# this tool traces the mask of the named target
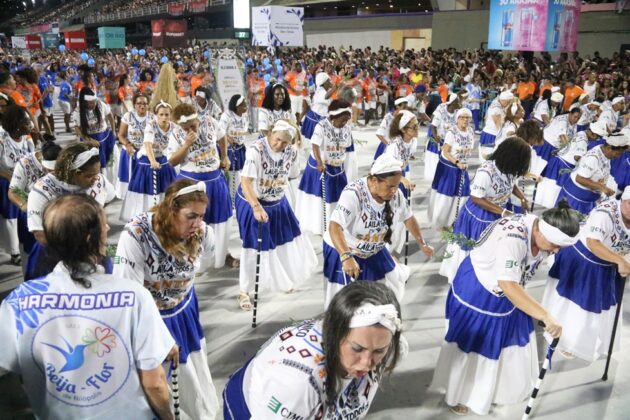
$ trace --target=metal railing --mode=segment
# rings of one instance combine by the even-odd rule
[[[137,17],[157,15],[168,13],[168,3],[166,4],[154,5],[150,5],[129,10],[112,12],[111,13],[97,14],[91,15],[84,18],[84,23],[89,24],[94,23],[114,21],[124,20]],[[208,0],[208,7],[219,5],[223,5],[229,2],[226,0]]]

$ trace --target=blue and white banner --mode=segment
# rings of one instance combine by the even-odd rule
[[[304,41],[303,27],[304,19],[304,8],[299,7],[266,6],[252,8],[252,45],[259,46],[304,46]]]

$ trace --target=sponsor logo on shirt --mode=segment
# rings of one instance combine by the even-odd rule
[[[304,418],[303,416],[296,414],[292,412],[287,408],[282,406],[283,405],[276,397],[272,396],[267,406],[273,413],[278,414],[283,418],[294,420],[303,420]]]

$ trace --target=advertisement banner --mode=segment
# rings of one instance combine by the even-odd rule
[[[187,21],[183,19],[177,20],[165,20],[164,31],[164,47],[173,48],[180,47],[184,47],[188,44],[186,43],[187,25]]]
[[[65,46],[68,49],[86,49],[87,47],[86,35],[85,31],[71,31],[67,32],[64,32]]]
[[[491,0],[488,45],[488,49],[532,51],[541,51],[545,49],[548,0]]]
[[[169,3],[167,6],[167,10],[170,15],[175,16],[182,16],[186,5],[183,3]]]
[[[26,48],[29,49],[43,49],[41,39],[39,35],[27,35],[25,36],[26,44]]]
[[[165,19],[160,19],[151,21],[152,41],[152,47],[157,48],[164,48],[164,33]]]
[[[304,20],[304,8],[297,7],[267,6],[265,7],[256,7],[252,8],[252,45],[265,46],[304,46],[303,26]]]
[[[188,5],[189,11],[193,13],[201,13],[206,11],[207,7],[207,0],[201,0],[199,1],[191,1]]]
[[[26,41],[25,36],[12,36],[11,39],[13,48],[17,48],[26,49]]]
[[[221,101],[224,109],[228,109],[229,101],[232,96],[238,94],[246,97],[245,90],[243,72],[243,63],[236,56],[236,52],[231,49],[224,49],[219,51],[218,57],[216,61],[215,73],[216,77],[216,84]]]
[[[575,0],[550,0],[549,4],[547,24],[545,51],[555,51],[569,52],[577,50],[577,37],[581,7],[581,1]]]
[[[57,48],[59,44],[59,38],[57,34],[53,33],[42,33],[41,36],[42,44],[42,48]]]
[[[125,42],[126,38],[125,33],[125,27],[100,27],[97,29],[99,41],[99,45],[100,49],[125,48]]]

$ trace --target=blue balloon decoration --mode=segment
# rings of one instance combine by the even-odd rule
[[[275,61],[276,66],[277,65],[281,65],[281,61],[278,57]]]
[[[167,56],[162,56],[161,59],[161,63],[165,64],[165,62],[166,64],[169,60]]]
[[[63,53],[64,52],[66,48],[65,45],[62,44],[58,46],[58,50]]]
[[[252,59],[250,58],[249,58],[246,60],[246,64],[249,66],[254,66],[254,63]]]
[[[134,47],[131,51],[133,55],[137,55],[138,53],[138,49]]]
[[[205,50],[203,53],[203,56],[206,58],[210,57],[209,56],[209,51]]]
[[[146,52],[145,49],[140,49],[138,52],[140,56],[145,56]]]
[[[283,66],[281,65],[277,65],[277,72],[280,73],[283,71]]]
[[[270,83],[269,82],[271,78],[271,75],[269,74],[265,74],[264,76],[264,80],[266,83]]]
[[[269,63],[268,62],[265,66],[265,70],[269,71],[272,67],[273,66]]]
[[[183,66],[184,64],[184,62],[180,60],[178,61],[177,62],[178,66]]]
[[[93,67],[95,64],[95,60],[93,58],[89,58],[87,61],[87,64],[91,67]]]
[[[83,61],[87,61],[89,59],[89,55],[87,53],[83,52],[80,56]]]
[[[269,58],[264,58],[263,60],[263,64],[266,66],[267,66],[271,63],[270,62]]]

